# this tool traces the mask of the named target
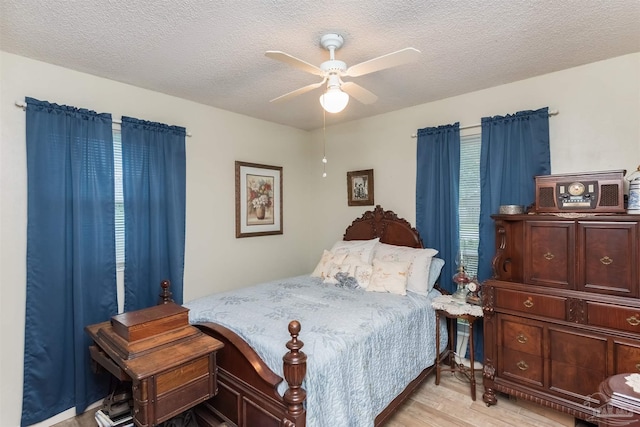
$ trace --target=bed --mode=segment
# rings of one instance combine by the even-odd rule
[[[374,210],[366,212],[348,226],[342,240],[325,252],[313,273],[204,297],[184,304],[189,310],[190,322],[207,334],[223,342],[225,347],[217,353],[218,377],[218,394],[195,408],[199,426],[218,426],[222,420],[229,426],[254,427],[258,426],[319,427],[340,425],[359,426],[381,426],[435,368],[435,315],[430,303],[432,298],[440,294],[437,287],[416,292],[393,288],[394,278],[381,280],[376,268],[403,265],[402,261],[385,263],[379,259],[371,260],[374,269],[369,286],[389,286],[390,291],[369,292],[359,288],[353,276],[362,276],[362,271],[351,268],[358,260],[375,254],[352,248],[368,247],[383,248],[434,257],[437,252],[424,249],[419,234],[409,223],[392,212],[376,206]],[[324,263],[326,256],[335,261],[344,246],[348,255],[338,263]],[[446,348],[447,333],[441,323],[441,348]],[[422,264],[415,260],[408,268]]]

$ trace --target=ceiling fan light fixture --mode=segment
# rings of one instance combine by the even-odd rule
[[[344,110],[347,105],[349,101],[349,95],[338,87],[330,87],[326,92],[321,95],[319,99],[320,103],[324,110],[330,113],[338,113]]]

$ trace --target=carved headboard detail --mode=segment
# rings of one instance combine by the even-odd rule
[[[379,238],[382,243],[400,246],[406,246],[416,248],[423,248],[423,242],[417,230],[406,220],[397,216],[393,211],[386,211],[378,204],[374,210],[365,212],[361,217],[356,219],[346,230],[342,240],[367,240],[375,238]]]

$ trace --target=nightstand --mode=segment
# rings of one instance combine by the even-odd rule
[[[439,385],[441,372],[459,372],[465,375],[469,379],[471,396],[472,400],[476,401],[476,384],[474,362],[474,353],[473,326],[475,321],[483,316],[482,307],[466,303],[466,301],[457,299],[450,295],[441,295],[433,299],[432,306],[436,312],[436,347],[437,351],[436,364],[436,385]],[[469,340],[470,368],[456,362],[455,355],[454,339],[457,329],[458,318],[464,320],[469,324]],[[441,317],[446,318],[448,323],[447,328],[449,334],[447,348],[443,355],[445,359],[449,359],[449,367],[443,367],[441,361],[444,358],[440,356],[440,321]]]
[[[626,373],[612,376],[606,379],[600,384],[598,397],[601,401],[602,406],[597,408],[597,412],[591,422],[598,420],[598,427],[626,426],[640,426],[640,393],[636,392],[632,386],[631,380],[637,384],[638,382],[638,374]]]
[[[95,342],[89,349],[96,368],[104,368],[118,379],[131,382],[133,399],[133,418],[137,426],[155,426],[217,394],[217,379],[216,352],[223,347],[223,343],[207,335],[188,323],[188,309],[172,302],[144,309],[113,316],[110,321],[88,326],[84,328]]]

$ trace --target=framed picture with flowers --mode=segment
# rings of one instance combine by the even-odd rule
[[[235,173],[236,238],[268,235],[283,234],[282,195],[282,167],[235,161]]]

